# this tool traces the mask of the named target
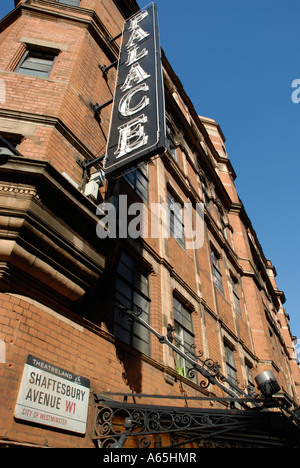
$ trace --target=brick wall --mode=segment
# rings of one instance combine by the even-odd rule
[[[178,135],[177,162],[168,151],[161,157],[153,159],[149,165],[148,227],[151,231],[151,203],[167,202],[167,190],[171,189],[181,202],[197,203],[204,200],[201,179],[207,182],[209,198],[206,202],[202,246],[196,250],[187,249],[171,236],[167,239],[145,239],[141,242],[116,242],[111,250],[107,249],[107,262],[103,283],[90,288],[76,310],[67,310],[35,295],[22,296],[15,291],[13,272],[9,283],[1,284],[0,305],[0,338],[5,344],[5,362],[0,364],[0,372],[3,383],[0,387],[0,402],[1,412],[0,437],[18,442],[59,447],[75,446],[92,447],[96,409],[92,394],[104,392],[141,392],[153,394],[223,396],[219,388],[211,386],[205,390],[177,373],[173,353],[151,334],[151,356],[141,355],[114,338],[113,325],[113,295],[117,259],[124,245],[149,269],[151,326],[165,336],[168,324],[173,324],[173,293],[182,298],[192,313],[196,352],[219,363],[221,372],[226,375],[224,343],[229,343],[234,352],[238,380],[241,386],[247,386],[245,362],[250,362],[254,376],[264,370],[272,370],[286,391],[296,399],[299,371],[295,363],[290,366],[291,335],[286,314],[279,299],[271,264],[267,263],[234,186],[235,175],[224,147],[225,140],[218,125],[214,121],[201,118],[209,135],[199,135],[202,124],[189,108],[183,91],[176,88],[177,77],[173,76],[172,105],[193,123],[193,130],[184,131],[184,118],[173,119]],[[80,9],[36,1],[25,3],[21,14],[6,26],[0,37],[0,77],[6,84],[6,102],[0,105],[0,130],[24,135],[18,150],[27,158],[48,160],[59,173],[65,172],[81,189],[82,169],[77,163],[103,154],[109,127],[111,105],[102,110],[100,123],[96,121],[90,103],[105,103],[113,97],[116,70],[112,67],[105,80],[98,65],[109,65],[117,56],[119,40],[113,45],[106,39],[120,33],[123,19],[112,1],[81,0]],[[78,436],[20,423],[13,418],[16,399],[27,354],[31,354],[90,379],[91,392],[86,436]],[[60,51],[48,79],[16,73],[15,69],[28,44],[56,47]],[[219,253],[224,292],[218,291],[215,284],[211,260],[212,247]],[[115,190],[130,194],[130,201],[140,201],[124,181],[113,181],[108,184],[108,195],[116,194]],[[231,282],[232,275],[237,278],[241,312],[235,312]],[[12,230],[9,223],[2,230],[3,239]],[[1,275],[5,273],[7,258],[1,258]],[[73,222],[68,233],[69,243],[76,228]],[[74,235],[73,242],[79,252],[81,241]],[[16,241],[25,244],[21,231]],[[172,81],[172,72],[165,61],[165,65]],[[50,247],[40,254],[47,257]],[[171,404],[183,405],[182,400]],[[61,242],[60,249],[65,248],[65,242]],[[89,239],[97,235],[89,232]]]

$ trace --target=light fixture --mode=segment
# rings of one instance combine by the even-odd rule
[[[271,371],[265,371],[263,372],[257,376],[255,378],[258,388],[261,392],[264,397],[269,398],[280,390],[280,387],[276,379]]]
[[[90,180],[90,181],[85,184],[84,191],[84,195],[91,198],[97,202],[98,196],[99,187],[103,187],[104,183],[105,175],[104,171],[100,168],[98,171],[91,175]]]
[[[125,420],[123,427],[126,429],[122,435],[120,437],[118,441],[114,442],[111,446],[111,448],[123,448],[125,444],[127,439],[131,432],[133,428],[133,419],[126,417]]]

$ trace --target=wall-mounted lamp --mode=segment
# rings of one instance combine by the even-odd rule
[[[90,197],[97,202],[98,196],[99,187],[103,187],[104,183],[105,176],[105,172],[101,169],[98,170],[98,171],[91,175],[90,180],[85,186],[84,189],[84,195],[88,197]]]
[[[111,445],[111,448],[123,448],[125,444],[127,439],[131,432],[132,431],[134,422],[132,418],[126,417],[125,420],[124,425],[123,425],[125,429],[124,433],[120,436],[119,440],[115,442]]]
[[[275,394],[280,391],[280,387],[276,379],[271,371],[264,371],[256,377],[255,378],[258,388],[261,392],[264,397],[269,398],[273,396]]]

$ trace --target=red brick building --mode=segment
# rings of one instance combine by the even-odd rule
[[[0,133],[1,137],[0,170],[0,338],[1,342],[0,441],[3,446],[106,447],[117,441],[125,430],[125,447],[212,446],[299,447],[297,417],[300,377],[283,292],[277,288],[275,268],[264,253],[234,185],[235,173],[226,151],[224,134],[216,122],[198,115],[163,52],[162,57],[168,146],[164,152],[124,176],[104,180],[96,194],[88,197],[87,184],[102,166],[109,130],[122,28],[125,20],[140,10],[135,0],[23,0],[0,22]],[[143,203],[151,226],[151,204],[191,205],[195,223],[197,206],[204,206],[201,243],[196,248],[182,236],[176,236],[176,223],[183,223],[180,210],[170,215],[170,237],[160,235],[165,219],[158,214],[159,235],[137,238],[100,238],[97,234],[99,219],[96,207],[104,201],[120,200],[119,195],[127,195],[129,202]],[[279,386],[267,412],[261,398],[253,399],[253,393],[260,394],[254,377],[271,370]],[[141,314],[130,323],[121,306]],[[126,427],[126,417],[133,419],[133,425]],[[199,363],[195,368],[184,355]],[[94,110],[105,103],[99,116]]]

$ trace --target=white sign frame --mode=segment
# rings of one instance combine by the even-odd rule
[[[25,364],[14,414],[16,419],[38,424],[52,427],[81,434],[85,434],[87,421],[90,385],[90,381],[83,377],[49,363],[32,355],[28,355],[27,360]]]

